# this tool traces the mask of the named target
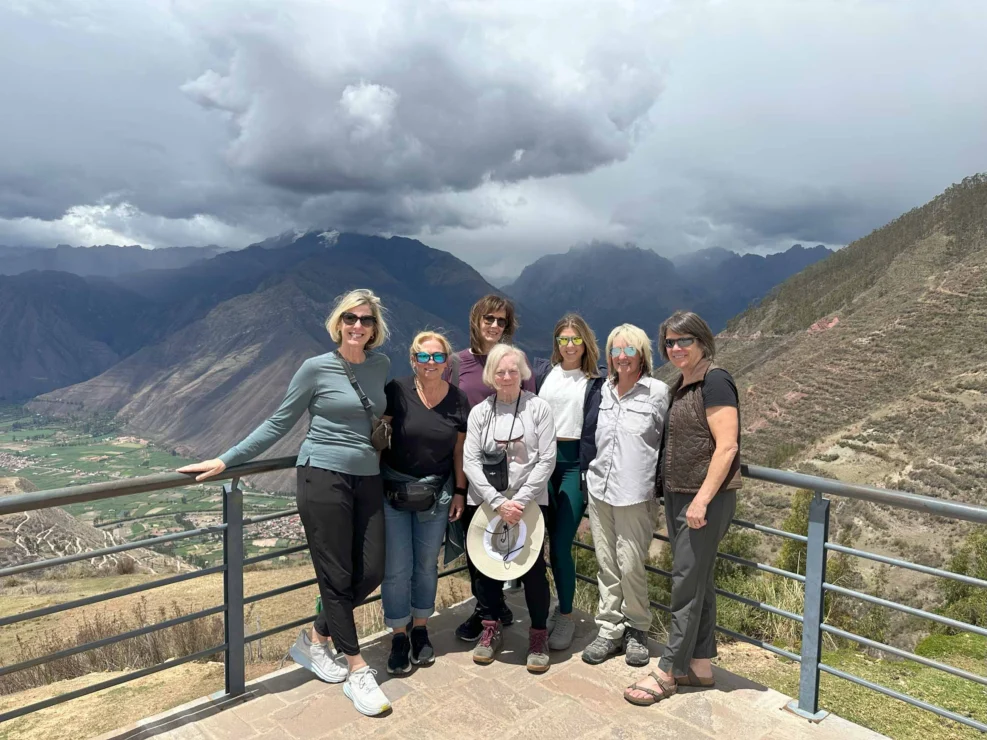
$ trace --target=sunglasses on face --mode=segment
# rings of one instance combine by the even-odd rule
[[[683,349],[690,347],[696,341],[694,337],[682,337],[674,339],[666,338],[664,342],[665,349],[672,349],[676,344]]]
[[[616,347],[612,347],[610,353],[611,357],[615,358],[619,357],[622,352],[628,357],[633,357],[637,355],[638,351],[635,347],[631,346],[620,348]]]
[[[447,359],[447,354],[444,352],[429,353],[425,352],[416,352],[415,357],[416,361],[421,364],[427,364],[431,359],[437,364],[445,363]]]
[[[375,325],[377,323],[377,319],[372,315],[359,316],[351,312],[344,312],[341,317],[343,323],[349,326],[352,326],[359,322],[363,327],[368,328]]]
[[[581,346],[583,343],[583,339],[580,337],[569,337],[557,336],[556,338],[557,344],[561,347],[567,346],[569,344],[576,346]]]
[[[506,328],[508,322],[506,318],[493,316],[494,315],[484,315],[482,318],[484,323],[490,326],[495,324],[501,328]]]

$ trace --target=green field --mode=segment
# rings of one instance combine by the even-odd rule
[[[112,480],[119,480],[171,471],[191,461],[152,443],[134,438],[119,430],[113,420],[99,417],[65,421],[31,414],[22,407],[0,406],[0,477],[15,476],[25,478],[41,490]],[[135,540],[198,527],[219,521],[222,513],[222,483],[188,485],[174,489],[112,498],[62,507],[80,520],[114,532],[118,539]],[[221,554],[218,536],[181,541],[161,550],[201,565],[212,564]],[[254,527],[245,532],[245,550],[250,556],[300,543],[304,538],[300,526],[295,533],[254,531]],[[244,511],[248,516],[294,508],[293,497],[256,490],[244,489]],[[255,539],[278,541],[271,547],[253,545]]]

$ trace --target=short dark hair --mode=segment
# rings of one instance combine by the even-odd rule
[[[665,345],[666,336],[668,331],[691,336],[697,340],[702,348],[704,357],[711,362],[715,356],[715,344],[713,334],[708,324],[695,312],[679,310],[674,313],[662,323],[659,329],[658,344],[659,352],[663,360],[668,361],[668,354]]]
[[[472,307],[470,313],[470,347],[474,354],[483,354],[484,342],[481,331],[482,317],[498,310],[504,310],[507,324],[505,328],[500,342],[510,344],[512,338],[518,327],[518,323],[513,303],[508,299],[502,296],[494,294],[488,294],[477,301]]]

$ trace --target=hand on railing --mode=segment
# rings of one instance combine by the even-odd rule
[[[179,468],[177,472],[182,473],[201,473],[196,476],[196,481],[202,481],[220,474],[226,469],[226,465],[222,460],[215,458],[196,463]]]

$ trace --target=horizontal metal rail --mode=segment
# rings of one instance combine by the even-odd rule
[[[246,605],[304,588],[318,584],[318,578],[312,578],[304,581],[298,582],[249,596],[244,597],[243,602]]]
[[[243,559],[243,566],[246,566],[274,559],[303,551],[308,549],[308,544],[303,544],[282,549]]]
[[[824,623],[821,627],[822,631],[838,637],[853,641],[864,646],[903,658],[957,677],[987,686],[987,677],[971,673],[953,666],[929,659],[911,652],[904,650],[839,629]]]
[[[983,588],[987,588],[987,581],[973,577],[886,556],[866,551],[859,550],[834,543],[825,543],[825,549],[832,551],[862,558],[885,564],[904,568],[928,575],[956,581],[969,585]]]
[[[904,702],[910,705],[933,713],[983,732],[987,732],[987,724],[972,719],[943,708],[915,698],[853,675],[823,663],[818,663],[819,670],[850,682]]]
[[[19,717],[87,695],[169,669],[214,655],[223,651],[226,647],[225,643],[217,646],[136,671],[53,697],[0,714],[0,723]]]
[[[875,487],[846,483],[838,480],[752,465],[741,464],[742,475],[756,480],[848,498],[860,500],[923,512],[929,514],[982,524],[987,524],[987,507],[943,500],[921,495],[883,489]]]
[[[98,603],[120,597],[134,594],[222,572],[226,569],[221,565],[149,582],[105,593],[79,599],[0,618],[0,627],[38,618],[65,611]]]
[[[797,663],[801,663],[801,656],[767,642],[734,631],[716,624],[715,629],[721,633],[736,640],[750,644],[761,648],[767,651],[793,661]]]
[[[0,676],[31,668],[39,665],[64,659],[80,653],[108,646],[125,640],[131,639],[206,617],[221,613],[226,609],[225,605],[218,605],[207,609],[185,615],[109,637],[87,643],[9,666],[0,667]]]
[[[300,627],[312,623],[316,616],[315,614],[303,617],[278,626],[245,636],[244,643],[247,644],[257,641],[290,629]]]
[[[754,523],[739,519],[733,519],[732,523],[741,527],[753,530],[759,532],[797,541],[804,543],[808,543],[808,537],[782,530]]]
[[[779,608],[769,604],[745,597],[723,589],[715,588],[715,593],[753,608],[757,608],[767,612],[799,623],[803,623],[803,616]]]
[[[823,583],[824,590],[859,599],[872,604],[893,609],[917,617],[927,619],[952,628],[973,633],[987,637],[987,628],[980,627],[949,618],[920,609],[904,605],[867,594],[828,583]]]
[[[0,577],[11,576],[46,568],[64,565],[80,561],[136,549],[147,548],[151,546],[208,534],[219,534],[226,530],[227,524],[219,524],[202,528],[164,535],[143,540],[139,540],[99,549],[56,558],[52,558],[0,569]]]
[[[108,481],[12,495],[0,498],[0,515],[93,501],[133,494],[196,485],[195,474],[168,472],[125,480]],[[296,465],[296,457],[282,457],[251,462],[229,468],[222,473],[209,479],[208,483],[291,468]]]
[[[259,523],[287,517],[298,514],[298,509],[292,509],[243,519],[242,526],[247,526]]]
[[[721,559],[748,567],[764,572],[794,580],[804,584],[805,582],[805,576],[764,564],[726,553],[717,553],[717,557]]]

